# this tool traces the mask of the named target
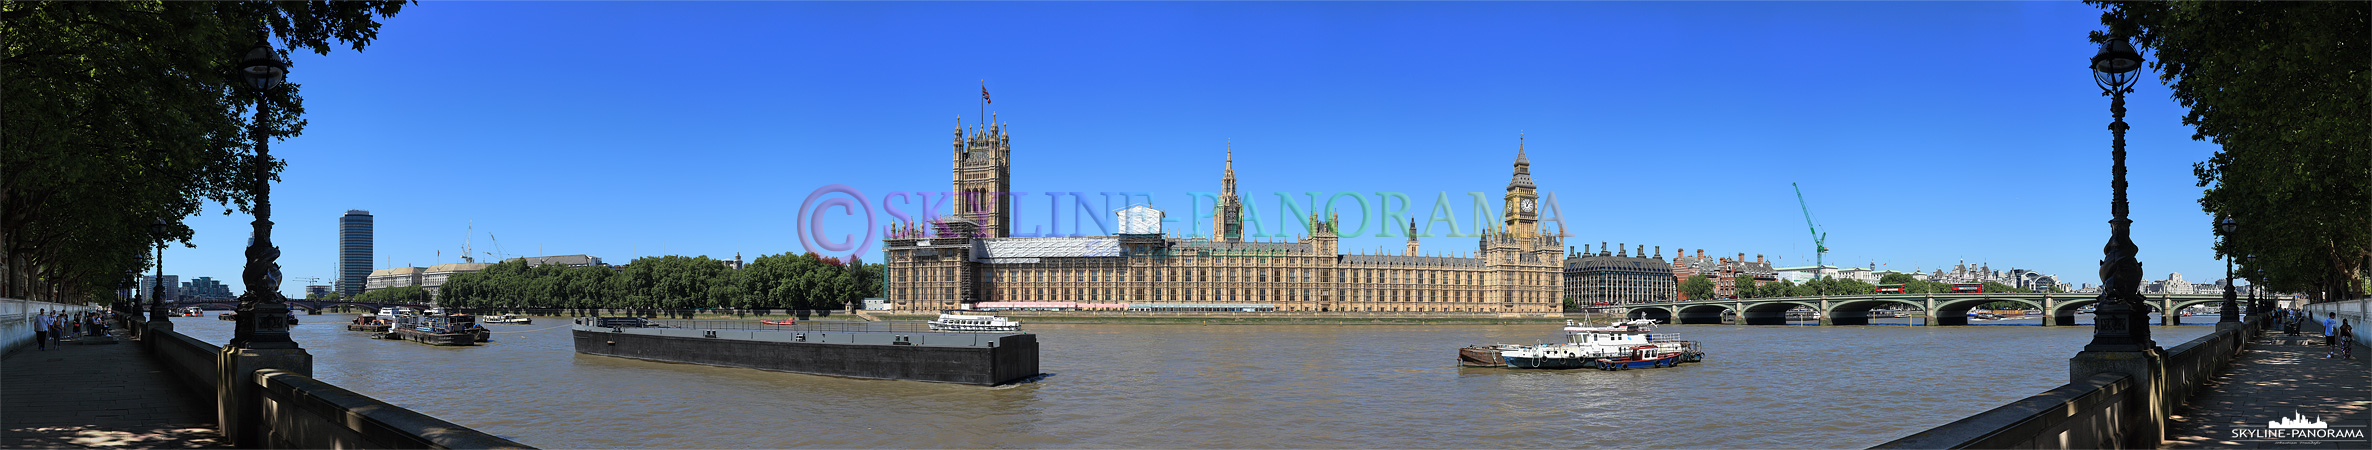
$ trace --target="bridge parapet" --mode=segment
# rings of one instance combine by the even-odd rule
[[[2163,439],[2167,417],[2208,380],[2231,364],[2267,319],[2258,316],[2237,327],[2225,328],[2185,343],[2158,355],[2153,352],[2083,352],[2070,361],[2071,383],[2007,405],[1873,447],[1879,449],[2033,448],[2038,449],[2108,448],[2156,448]],[[2113,369],[2113,358],[2133,361]]]
[[[1865,325],[1870,323],[1871,311],[1886,309],[1907,309],[1927,312],[1928,325],[1967,325],[1967,311],[1990,303],[2007,302],[2019,304],[2027,309],[2043,311],[2045,325],[2073,325],[2078,310],[2096,302],[2096,294],[2072,293],[1971,293],[1967,294],[1874,294],[1736,299],[1715,299],[1621,305],[1627,317],[1664,319],[1684,324],[1719,324],[1724,315],[1738,315],[1742,324],[1765,325],[1786,323],[1785,311],[1804,306],[1818,312],[1824,325]],[[2177,311],[2184,307],[2221,301],[2221,294],[2158,294],[2149,296],[2150,310]],[[2180,315],[2168,314],[2161,319],[2168,325],[2180,323]]]

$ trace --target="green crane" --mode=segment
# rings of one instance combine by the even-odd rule
[[[1804,199],[1799,185],[1792,183],[1799,198],[1799,205],[1803,210],[1807,223],[1808,228],[1812,234],[1816,249],[1814,273],[1814,279],[1818,280],[1824,267],[1822,256],[1830,250],[1825,245],[1825,234],[1819,231]]]

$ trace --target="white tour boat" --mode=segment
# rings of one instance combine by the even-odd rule
[[[943,310],[938,319],[928,322],[932,331],[988,331],[1001,332],[1018,331],[1020,324],[1007,318],[990,315],[990,311],[970,310]]]

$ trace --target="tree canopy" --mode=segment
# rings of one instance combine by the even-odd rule
[[[0,70],[1,107],[0,160],[0,297],[69,302],[88,301],[131,283],[127,273],[144,263],[139,257],[163,240],[189,241],[192,231],[180,221],[211,203],[225,206],[225,213],[248,210],[257,177],[277,175],[277,163],[261,175],[252,161],[256,124],[268,138],[283,139],[301,134],[305,124],[299,83],[260,94],[244,88],[234,66],[256,44],[272,40],[283,55],[296,47],[327,55],[336,43],[360,51],[377,37],[378,19],[393,16],[406,2],[154,2],[48,2],[0,1],[0,40],[7,48]],[[259,100],[269,105],[261,118],[251,113]],[[152,223],[166,221],[163,233],[151,233]]]
[[[759,257],[737,270],[709,257],[662,256],[638,258],[619,270],[604,266],[565,267],[558,265],[530,266],[523,261],[506,261],[474,273],[456,274],[441,285],[436,304],[449,307],[491,309],[618,309],[647,311],[716,308],[749,309],[840,309],[862,298],[879,295],[882,265],[840,261],[835,257],[786,253]]]
[[[2371,2],[2248,2],[2196,1],[2150,2],[2087,0],[2104,11],[2101,20],[2107,29],[2089,34],[2095,43],[2128,36],[2136,47],[2154,54],[2150,64],[2178,104],[2189,109],[2182,122],[2195,128],[2193,138],[2221,145],[2216,155],[2193,166],[2199,186],[2208,188],[2199,202],[2204,211],[2233,218],[2240,228],[2217,244],[2218,255],[2254,255],[2254,260],[2243,259],[2238,275],[2279,291],[2310,292],[2326,300],[2364,296],[2372,283],[2366,270],[2372,267],[2372,56]]]
[[[1702,300],[1714,298],[1715,287],[1713,282],[1706,275],[1696,275],[1688,278],[1679,284],[1679,288],[1688,300]]]

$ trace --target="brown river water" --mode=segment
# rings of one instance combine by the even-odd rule
[[[1030,324],[1024,329],[1040,336],[1043,380],[999,387],[855,379],[577,355],[565,319],[538,317],[532,325],[492,325],[494,341],[471,347],[435,347],[404,341],[374,340],[342,328],[353,315],[304,315],[293,337],[314,356],[316,378],[455,423],[543,448],[1691,448],[1866,448],[1998,406],[2067,383],[2067,360],[2088,340],[2091,327],[1977,326],[1958,327],[1662,325],[1657,331],[1700,341],[1708,352],[1705,362],[1666,369],[1541,371],[1458,367],[1454,350],[1467,344],[1552,342],[1561,339],[1558,325],[1173,325]],[[233,322],[182,317],[177,330],[216,345],[228,340]],[[2212,326],[2153,327],[2160,346],[2171,347],[2214,330]]]

